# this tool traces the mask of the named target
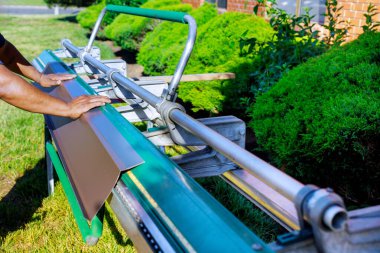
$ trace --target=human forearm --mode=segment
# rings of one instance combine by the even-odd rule
[[[78,118],[85,112],[91,109],[111,102],[109,98],[101,96],[80,96],[68,102],[63,101],[44,93],[28,83],[23,79],[7,69],[5,66],[0,65],[0,98],[10,104],[27,111],[73,118]]]
[[[69,116],[69,108],[67,103],[46,94],[36,88],[28,83],[23,79],[9,71],[6,70],[4,66],[0,66],[0,98],[6,102],[15,106],[21,109],[26,110],[32,112],[64,116]]]
[[[7,68],[16,73],[24,76],[34,81],[39,82],[41,78],[42,74],[26,60],[22,54],[17,50],[13,44],[7,41],[6,41],[4,45],[0,50],[0,59],[4,64]]]

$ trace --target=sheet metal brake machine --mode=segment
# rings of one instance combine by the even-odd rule
[[[106,200],[139,252],[380,252],[380,205],[348,212],[341,198],[331,190],[303,184],[245,150],[245,124],[238,118],[231,116],[197,119],[188,116],[182,106],[175,102],[177,88],[192,50],[196,36],[196,24],[193,18],[185,13],[108,5],[102,11],[95,25],[87,46],[77,47],[67,39],[62,40],[62,49],[42,52],[33,62],[34,66],[45,73],[74,73],[79,76],[55,88],[44,90],[53,96],[68,101],[78,96],[96,94],[107,95],[115,102],[89,111],[76,120],[46,115],[46,151],[49,193],[54,192],[53,169],[58,174],[84,241],[94,246],[102,235],[104,207]],[[115,12],[181,23],[188,28],[188,39],[174,74],[169,77],[132,79],[127,76],[127,65],[122,59],[101,61],[99,48],[92,46],[105,12]],[[265,243],[237,219],[198,184],[193,177],[220,176],[289,231],[271,243]],[[189,147],[189,153],[169,158],[162,151],[162,147],[174,145]],[[147,131],[140,131],[134,126],[134,122],[146,122]],[[77,63],[64,63],[60,58],[79,58]]]

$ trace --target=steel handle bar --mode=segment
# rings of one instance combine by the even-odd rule
[[[163,96],[164,97],[169,100],[174,101],[175,97],[175,92],[179,84],[181,78],[194,46],[195,41],[197,32],[197,26],[194,18],[186,13],[180,12],[169,11],[161,10],[155,10],[142,8],[138,8],[126,6],[111,5],[107,5],[100,13],[92,31],[90,38],[86,47],[85,51],[89,53],[93,45],[95,39],[100,27],[102,21],[107,11],[111,11],[114,12],[153,18],[175,22],[183,23],[189,25],[189,31],[187,41],[184,50],[178,63],[172,79],[166,92]]]
[[[131,7],[127,6],[113,5],[108,5],[105,7],[107,11],[112,11],[112,12],[128,14],[139,16],[152,18],[182,23],[187,23],[187,21],[184,17],[188,14],[187,13],[171,11],[150,9]]]

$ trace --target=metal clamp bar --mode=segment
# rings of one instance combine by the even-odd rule
[[[127,6],[113,5],[107,5],[105,8],[109,11],[120,13],[128,14],[152,18],[164,20],[175,22],[183,23],[187,23],[186,18],[185,20],[186,13],[180,12],[170,11],[164,10],[160,10],[141,8],[131,7]]]
[[[214,149],[222,154],[242,168],[248,171],[288,199],[294,202],[298,193],[304,186],[303,184],[254,155],[196,120],[189,116],[178,108],[174,108],[168,111],[168,118],[202,140]],[[154,107],[159,111],[160,106],[164,101],[164,99],[158,98],[148,91],[140,87],[134,82],[118,73],[114,73],[111,78],[120,85],[141,98]],[[89,54],[84,55],[84,61],[105,73],[110,69]],[[73,52],[80,53],[79,49],[73,45],[66,39],[62,44],[69,50]],[[329,212],[326,209],[323,215]],[[332,220],[334,217],[330,217]],[[334,228],[329,228],[333,230]]]
[[[79,204],[73,189],[64,169],[60,159],[54,147],[50,142],[46,142],[46,153],[50,158],[50,159],[53,164],[62,185],[74,215],[77,224],[81,233],[83,241],[90,245],[95,245],[98,241],[102,234],[103,228],[104,205],[94,217],[91,222],[91,228],[88,224],[87,221],[82,212]]]
[[[185,13],[181,12],[168,11],[129,7],[127,6],[107,5],[100,13],[92,31],[90,38],[87,45],[85,49],[86,52],[89,53],[91,49],[95,39],[100,27],[102,21],[107,11],[111,11],[115,12],[128,14],[171,21],[173,22],[186,23],[189,25],[189,31],[187,41],[184,50],[178,63],[172,79],[168,89],[162,96],[168,100],[173,101],[176,99],[175,92],[178,86],[187,63],[189,59],[194,46],[195,41],[197,32],[197,27],[196,22],[193,17]]]

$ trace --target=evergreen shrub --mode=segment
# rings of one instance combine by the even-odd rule
[[[78,14],[76,18],[79,24],[83,27],[89,29],[93,28],[99,15],[101,11],[105,6],[109,4],[118,5],[125,5],[133,7],[138,7],[146,2],[148,0],[103,0],[98,3],[91,6],[83,10]],[[120,14],[117,13],[109,12],[108,11],[103,19],[102,26],[102,27],[111,24],[115,18]]]
[[[110,38],[123,48],[131,51],[135,51],[139,50],[141,42],[148,31],[152,31],[155,26],[160,22],[154,19],[136,16],[121,14],[109,25],[105,29],[105,33],[106,37]],[[185,12],[191,11],[192,7],[188,4],[181,4],[180,0],[149,0],[144,4],[140,6],[143,8],[176,11]]]
[[[194,111],[203,110],[213,113],[217,113],[221,111],[224,105],[230,106],[230,103],[226,103],[226,96],[230,99],[238,102],[239,91],[241,80],[247,78],[247,72],[243,71],[246,64],[252,60],[245,57],[241,57],[239,53],[239,38],[244,33],[261,41],[269,40],[273,32],[268,23],[263,19],[259,17],[242,13],[227,12],[221,15],[216,15],[216,9],[210,5],[205,5],[189,13],[196,18],[198,26],[198,34],[194,49],[184,73],[233,72],[237,74],[237,80],[227,81],[189,82],[179,84],[179,96],[183,101],[192,103]],[[187,36],[187,27],[176,25],[170,25],[160,24],[153,32],[147,35],[143,42],[138,58],[138,62],[144,66],[144,72],[150,75],[169,74],[173,74],[179,59],[184,48]]]
[[[99,3],[88,7],[79,12],[77,16],[76,15],[76,19],[81,26],[85,28],[90,29],[94,26],[99,15],[101,11],[105,6],[105,1],[103,1]]]
[[[322,186],[331,186],[353,204],[358,203],[379,203],[380,195],[380,54],[380,33],[368,32],[355,41],[340,47],[334,47],[326,53],[318,57],[311,59],[290,71],[276,84],[268,92],[258,96],[256,102],[250,109],[252,120],[249,125],[254,129],[258,142],[264,150],[272,155],[278,166],[285,168],[286,172],[301,179],[304,183],[313,183]]]

